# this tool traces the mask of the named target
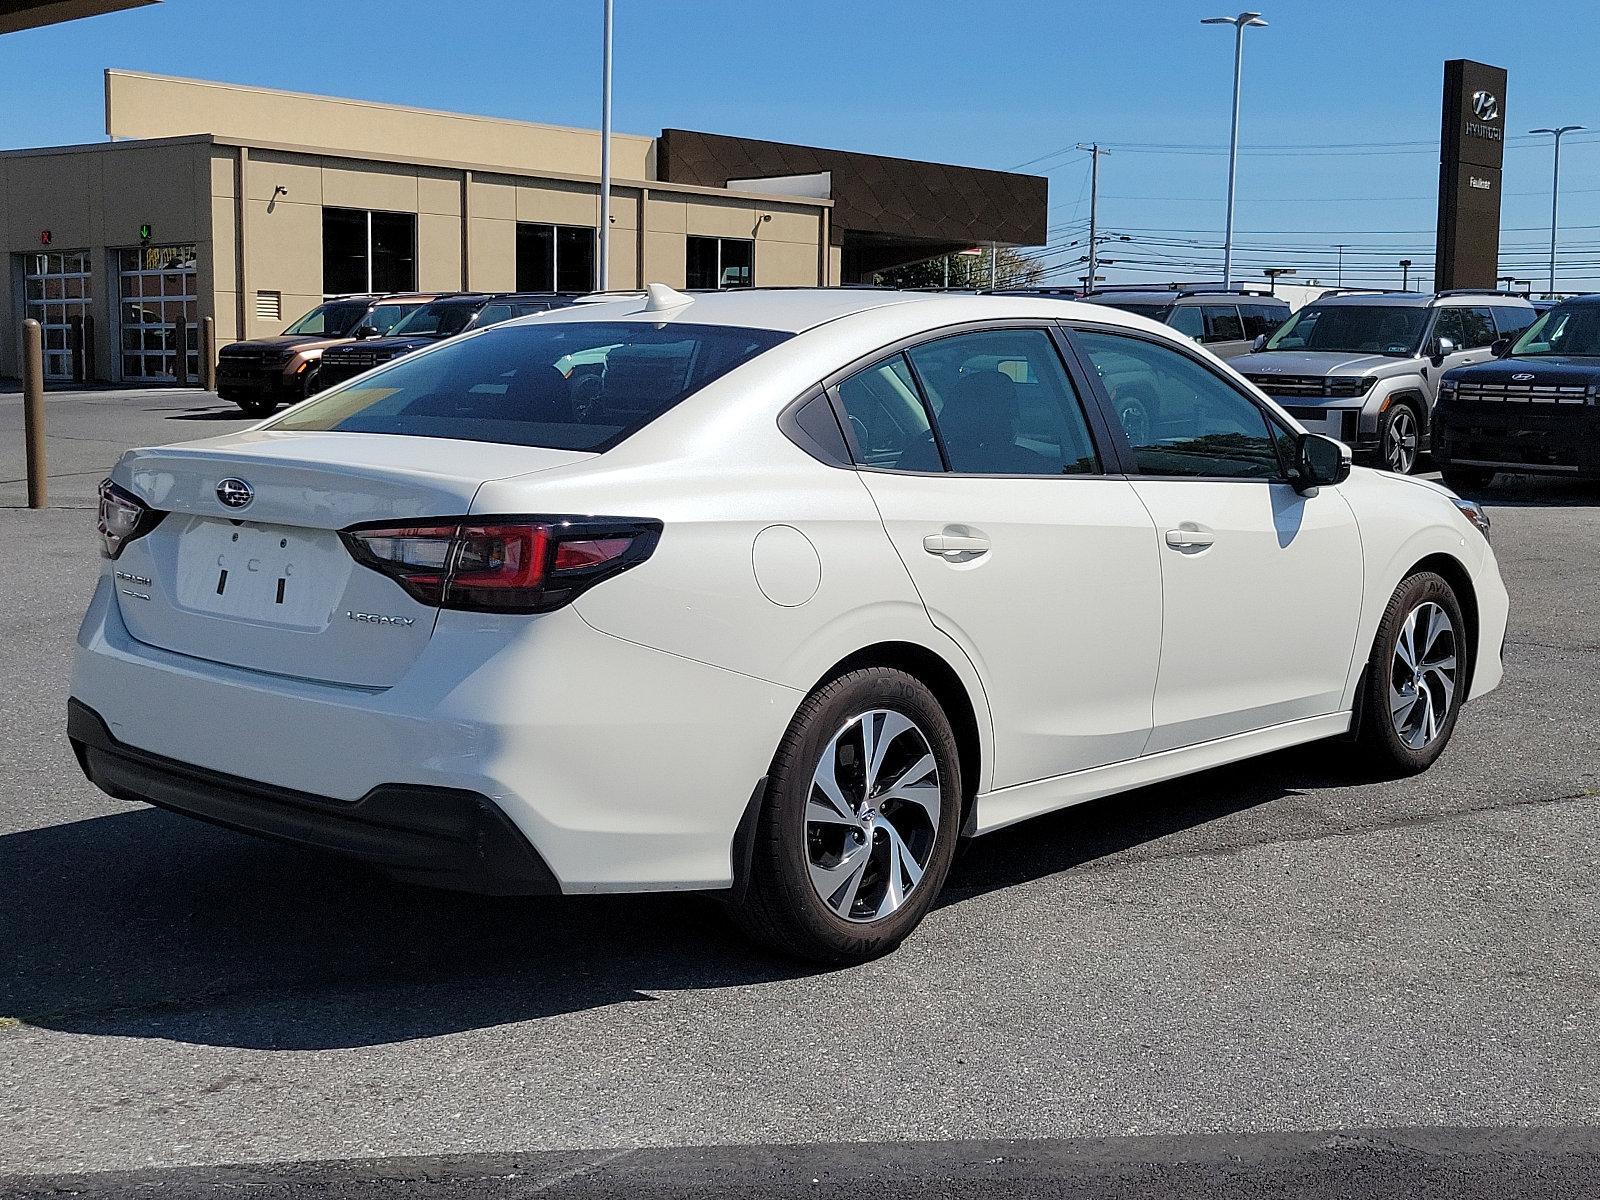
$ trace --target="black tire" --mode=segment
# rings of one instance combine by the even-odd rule
[[[774,757],[755,833],[749,877],[730,911],[734,920],[751,939],[786,955],[832,966],[851,965],[878,957],[896,948],[931,908],[947,876],[960,828],[962,787],[958,750],[949,720],[932,692],[916,678],[889,667],[856,669],[819,687],[799,708]],[[938,821],[930,820],[924,808],[887,799],[882,813],[874,813],[865,833],[808,821],[807,810],[815,789],[813,779],[825,754],[839,767],[862,715],[880,711],[909,719],[922,742],[903,732],[884,743],[883,774],[890,778],[892,757],[916,757],[931,751],[937,773]],[[888,821],[893,813],[895,828],[913,831],[899,845],[930,836],[920,880],[903,889],[903,902],[882,917],[848,919],[826,901],[812,880],[812,861],[835,857],[825,840],[836,831],[840,839],[839,866],[846,852],[859,849],[865,860],[858,892],[844,887],[833,895],[870,909],[875,888],[888,897],[887,871],[894,870],[894,838],[878,826]],[[861,782],[845,778],[839,789],[846,794]],[[911,875],[895,872],[902,886]],[[842,760],[831,759],[837,742]]]
[[[245,415],[254,418],[261,418],[271,415],[278,406],[277,401],[273,399],[255,398],[239,398],[235,402]]]
[[[1383,469],[1399,474],[1407,475],[1415,473],[1421,456],[1422,444],[1422,419],[1417,408],[1407,401],[1393,403],[1380,419],[1377,458],[1378,465]]]
[[[1374,769],[1397,776],[1416,774],[1430,767],[1450,741],[1471,677],[1472,640],[1458,599],[1451,585],[1436,573],[1423,571],[1409,576],[1398,586],[1383,615],[1363,679],[1360,704],[1361,722],[1356,739]],[[1415,671],[1409,681],[1397,654],[1409,617],[1430,605],[1441,609],[1451,624],[1451,652],[1455,665],[1442,720],[1437,719],[1437,701],[1443,692],[1437,676],[1428,676],[1423,684],[1417,684]],[[1436,722],[1436,732],[1417,745],[1416,733],[1426,732],[1422,722],[1430,714],[1419,712],[1416,703],[1426,703]],[[1402,714],[1396,705],[1405,701],[1408,683],[1417,701]],[[1409,740],[1400,727],[1416,717],[1418,728]],[[1445,648],[1439,643],[1435,657],[1442,658]],[[1423,646],[1421,657],[1426,658],[1432,647]],[[1422,687],[1427,686],[1430,696],[1422,697]]]
[[[1443,481],[1446,486],[1459,493],[1487,489],[1494,479],[1497,472],[1491,469],[1446,465],[1441,468]]]

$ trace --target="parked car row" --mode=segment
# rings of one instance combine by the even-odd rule
[[[413,293],[339,297],[321,304],[285,329],[281,335],[232,343],[219,351],[217,387],[219,397],[235,402],[247,416],[266,416],[284,403],[296,403],[337,382],[435,341],[511,318],[563,306],[577,299],[574,293]]]

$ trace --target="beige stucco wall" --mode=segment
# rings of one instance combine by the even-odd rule
[[[18,364],[20,266],[17,256],[43,251],[90,250],[92,301],[89,311],[95,320],[95,373],[99,379],[111,379],[115,355],[116,249],[139,246],[139,225],[151,224],[153,245],[196,243],[199,260],[200,311],[205,314],[205,296],[217,286],[213,269],[210,147],[196,141],[147,145],[102,145],[0,155],[0,251],[4,258],[4,278],[0,282],[0,374],[16,376]],[[42,246],[38,235],[47,228],[53,237],[49,248]]]
[[[106,71],[107,134],[116,137],[148,138],[203,133],[246,142],[286,143],[355,152],[363,158],[431,158],[480,163],[526,173],[599,174],[600,138],[596,131],[128,71]],[[612,172],[619,178],[646,179],[654,174],[654,139],[644,135],[612,134]]]

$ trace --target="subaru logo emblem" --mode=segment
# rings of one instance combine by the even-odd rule
[[[1536,377],[1531,373],[1522,372],[1510,375],[1510,379],[1515,382],[1530,382]]]
[[[254,493],[250,485],[244,481],[236,478],[225,478],[216,485],[216,495],[223,505],[232,509],[241,509],[249,505],[253,499]]]
[[[1485,90],[1479,90],[1472,95],[1472,106],[1474,114],[1478,120],[1487,122],[1496,120],[1499,116],[1498,99],[1493,93]]]

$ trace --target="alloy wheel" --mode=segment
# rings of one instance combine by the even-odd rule
[[[1389,422],[1387,443],[1384,449],[1386,464],[1391,471],[1400,474],[1411,474],[1417,459],[1419,438],[1416,418],[1409,407],[1402,405],[1396,408]]]
[[[850,922],[863,923],[879,920],[898,910],[921,882],[935,848],[942,805],[940,776],[929,738],[913,721],[897,711],[875,709],[852,718],[829,740],[815,769],[806,810],[806,847],[809,875],[815,891],[834,914]]]
[[[1455,699],[1458,677],[1458,648],[1455,628],[1447,612],[1438,604],[1428,600],[1411,611],[1400,629],[1391,666],[1390,693],[1392,722],[1401,741],[1413,750],[1421,750],[1441,734]]]

